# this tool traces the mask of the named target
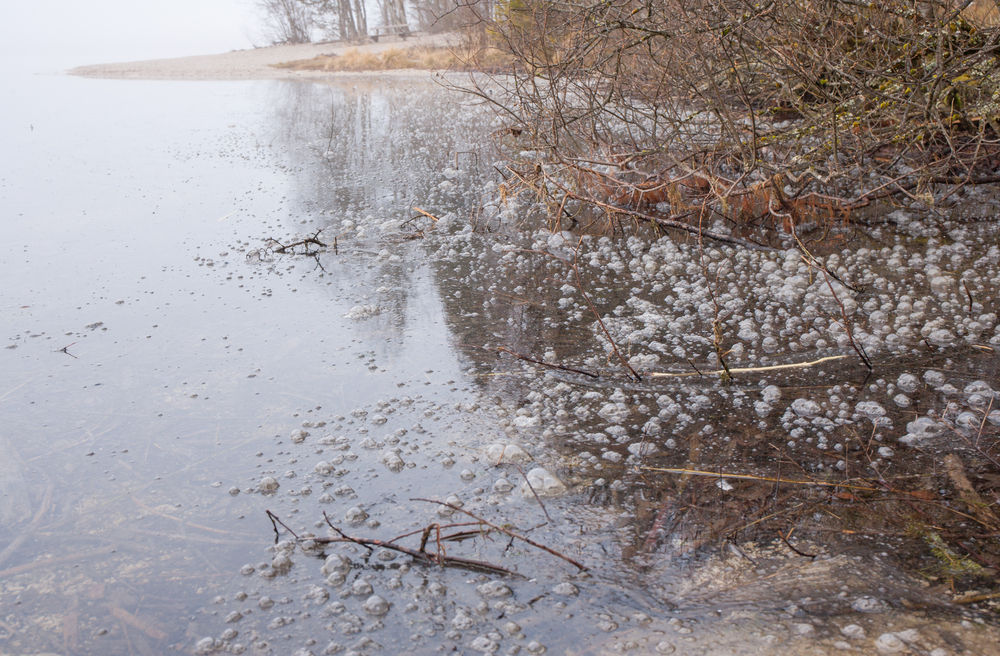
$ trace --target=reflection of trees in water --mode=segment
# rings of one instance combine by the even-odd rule
[[[466,251],[447,261],[436,263],[439,281],[453,331],[480,374],[477,379],[486,394],[522,399],[538,381],[523,375],[523,366],[531,366],[508,354],[498,355],[497,349],[503,347],[537,360],[544,360],[547,352],[556,352],[555,362],[591,370],[583,361],[599,348],[591,329],[592,315],[573,307],[560,307],[561,287],[575,281],[571,263],[526,252],[493,251],[493,244],[516,244],[525,249],[532,249],[532,240],[514,236],[470,235]],[[598,296],[603,305],[608,300]]]
[[[390,290],[363,302],[380,305],[383,312],[365,321],[366,330],[385,335],[399,334],[412,319],[408,299],[417,285],[434,283],[413,278],[419,267],[409,253],[421,242],[408,242],[402,234],[379,229],[385,222],[405,220],[415,215],[411,208],[416,205],[438,216],[467,216],[480,200],[479,191],[489,169],[485,149],[489,140],[488,121],[480,110],[461,104],[462,98],[430,81],[380,78],[375,82],[361,77],[349,77],[325,84],[285,83],[276,86],[275,145],[285,151],[295,184],[288,197],[292,202],[292,224],[312,216],[317,227],[324,227],[327,242],[341,232],[342,220],[350,219],[366,230],[366,238],[340,240],[340,255],[324,255],[325,278],[337,287],[371,291],[383,287]],[[371,257],[383,249],[405,256],[403,261]],[[463,173],[453,172],[458,152]]]
[[[464,99],[431,81],[379,78],[377,83],[361,77],[340,78],[325,85],[293,83],[281,86],[278,114],[280,137],[287,147],[291,166],[302,172],[297,194],[312,210],[327,213],[339,219],[372,216],[380,221],[410,217],[412,204],[436,213],[467,212],[475,199],[469,197],[485,167],[482,163],[488,141],[488,127],[485,113],[461,103]],[[446,169],[454,167],[456,152],[475,151],[480,154],[478,167],[472,157],[459,160],[469,175],[446,177]]]

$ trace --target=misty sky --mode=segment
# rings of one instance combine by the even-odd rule
[[[86,64],[202,54],[212,54],[266,44],[257,35],[257,23],[253,0],[3,0],[3,8],[0,12],[0,59],[7,63],[36,68],[67,68]]]

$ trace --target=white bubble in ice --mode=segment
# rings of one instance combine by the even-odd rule
[[[487,447],[486,452],[487,458],[493,463],[522,463],[529,462],[532,458],[526,451],[519,446],[511,444],[504,444],[496,443]]]
[[[535,493],[541,496],[558,496],[566,492],[567,488],[561,480],[547,469],[539,467],[530,470],[526,476],[526,481],[521,487],[520,493],[526,497],[533,497]]]
[[[352,564],[351,560],[344,556],[337,554],[329,555],[321,569],[321,574],[328,575],[334,573],[338,573],[345,574],[350,571]]]
[[[506,478],[501,478],[496,481],[493,486],[494,492],[500,493],[504,493],[508,492],[515,486],[509,482]]]
[[[349,509],[345,514],[345,521],[351,525],[357,525],[363,523],[369,516],[359,507],[356,506]]]
[[[932,344],[939,347],[951,345],[955,340],[955,335],[951,331],[944,329],[938,329],[932,331],[927,337],[928,341]]]
[[[816,402],[808,399],[798,398],[792,402],[791,407],[794,413],[801,417],[814,417],[821,413],[821,408]]]
[[[494,580],[482,584],[476,587],[476,591],[481,595],[485,597],[498,598],[508,597],[514,594],[511,588],[501,581]]]
[[[358,596],[367,596],[373,594],[373,588],[370,582],[365,579],[358,579],[351,585],[351,594]]]
[[[871,418],[881,417],[886,414],[886,410],[879,403],[872,401],[862,401],[856,405],[855,410],[857,413]]]
[[[892,633],[884,633],[875,640],[875,646],[880,653],[889,654],[901,653],[907,649],[906,644],[898,637]]]
[[[405,467],[405,463],[396,451],[387,451],[382,455],[381,460],[391,471],[396,472],[400,471]]]
[[[487,636],[479,636],[468,645],[473,651],[477,651],[486,654],[492,654],[499,650],[500,645],[496,642],[492,640]]]
[[[899,389],[907,393],[912,393],[919,387],[919,379],[912,374],[904,373],[899,376],[896,384]]]
[[[944,426],[929,417],[919,417],[913,421],[909,422],[906,427],[907,433],[898,441],[908,445],[916,445],[920,443],[936,436],[944,430]]]
[[[968,435],[978,430],[981,426],[982,418],[979,414],[968,411],[964,411],[957,416],[955,420],[955,424],[960,433]]]
[[[864,639],[866,636],[866,632],[864,628],[856,624],[850,624],[841,628],[841,633],[848,638],[857,639]]]
[[[855,599],[851,604],[852,609],[858,612],[867,613],[882,613],[889,609],[889,605],[881,599],[866,596]]]
[[[272,570],[280,574],[286,574],[291,568],[293,563],[287,555],[282,554],[275,557],[272,561],[271,566]]]
[[[553,593],[564,596],[577,596],[579,593],[579,589],[573,584],[569,582],[563,582],[553,587]]]
[[[926,382],[933,387],[937,388],[943,386],[946,381],[944,374],[935,370],[927,370],[923,377]]]

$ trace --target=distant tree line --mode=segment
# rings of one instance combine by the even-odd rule
[[[465,30],[476,26],[481,33],[485,30],[486,21],[492,14],[492,0],[351,0],[256,0],[256,4],[262,15],[266,36],[272,44],[290,44],[307,43],[317,40],[339,40],[354,41],[367,38],[376,27],[410,25],[416,29],[432,33]],[[374,17],[368,13],[374,9]]]

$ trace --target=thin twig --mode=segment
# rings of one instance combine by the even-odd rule
[[[406,554],[423,563],[444,566],[454,566],[524,578],[522,575],[502,567],[481,561],[451,556],[440,557],[434,554],[375,539],[359,538],[348,535],[335,526],[324,511],[324,517],[329,527],[338,534],[340,538],[327,537],[309,538],[319,544],[327,544],[339,542],[350,542],[369,549],[377,548],[383,548]],[[432,529],[433,525],[423,530],[428,531]]]
[[[579,251],[582,240],[577,245],[572,264],[576,280],[576,285],[583,296],[621,363],[629,370],[637,382],[641,382],[642,378],[622,355],[615,342],[604,323],[600,315],[589,296],[584,289],[581,276],[578,265]]]
[[[548,514],[544,504],[534,488],[531,484],[520,465],[513,463],[524,479],[530,490],[541,507],[546,518],[550,523],[552,522],[551,518]]]
[[[806,557],[812,559],[816,558],[818,554],[808,554],[801,551],[792,545],[788,540],[785,535],[782,534],[781,530],[777,530],[778,534],[784,544],[795,553],[801,556]],[[790,537],[792,531],[789,531],[788,537]]]
[[[467,515],[513,538],[518,539],[558,557],[572,564],[582,571],[588,571],[588,568],[571,558],[557,551],[501,526],[492,523],[467,510],[446,502],[434,500],[418,498],[412,498],[411,501],[420,501],[442,505]]]
[[[577,373],[593,378],[597,379],[601,376],[595,373],[563,365],[541,361],[514,351],[506,347],[501,346],[495,348],[499,352],[504,352],[514,356],[522,360],[550,368]]]
[[[747,373],[798,368],[805,368],[814,366],[824,362],[846,358],[846,355],[839,355],[835,356],[827,356],[814,361],[799,363],[742,368],[729,368],[728,373]],[[696,369],[696,373],[685,372],[683,373],[659,372],[646,373],[651,377],[682,377],[703,376],[704,374]],[[704,372],[710,375],[724,375],[728,370],[716,370],[714,371]]]
[[[638,469],[681,475],[693,475],[717,478],[727,478],[781,483],[786,484],[812,485],[830,487],[841,487],[847,489],[866,491],[886,491],[881,487],[877,488],[852,485],[841,482],[831,482],[808,480],[800,480],[769,477],[751,475],[676,468],[658,468],[645,466]]]
[[[280,253],[285,253],[293,249],[297,246],[308,244],[311,244],[326,248],[328,244],[325,244],[318,239],[319,234],[323,231],[323,229],[319,229],[311,236],[289,244],[283,244],[278,240],[271,238],[267,241],[277,244],[274,248],[274,251]],[[304,252],[303,255],[314,254],[309,252]]]
[[[271,520],[274,530],[276,538],[276,543],[280,538],[280,533],[278,530],[276,523],[279,524],[283,527],[294,537],[298,540],[299,536],[278,518],[278,516],[268,510],[265,510],[266,514]]]
[[[439,221],[439,217],[436,216],[420,208],[416,207],[412,207],[411,209],[428,218],[432,219],[435,223]]]

